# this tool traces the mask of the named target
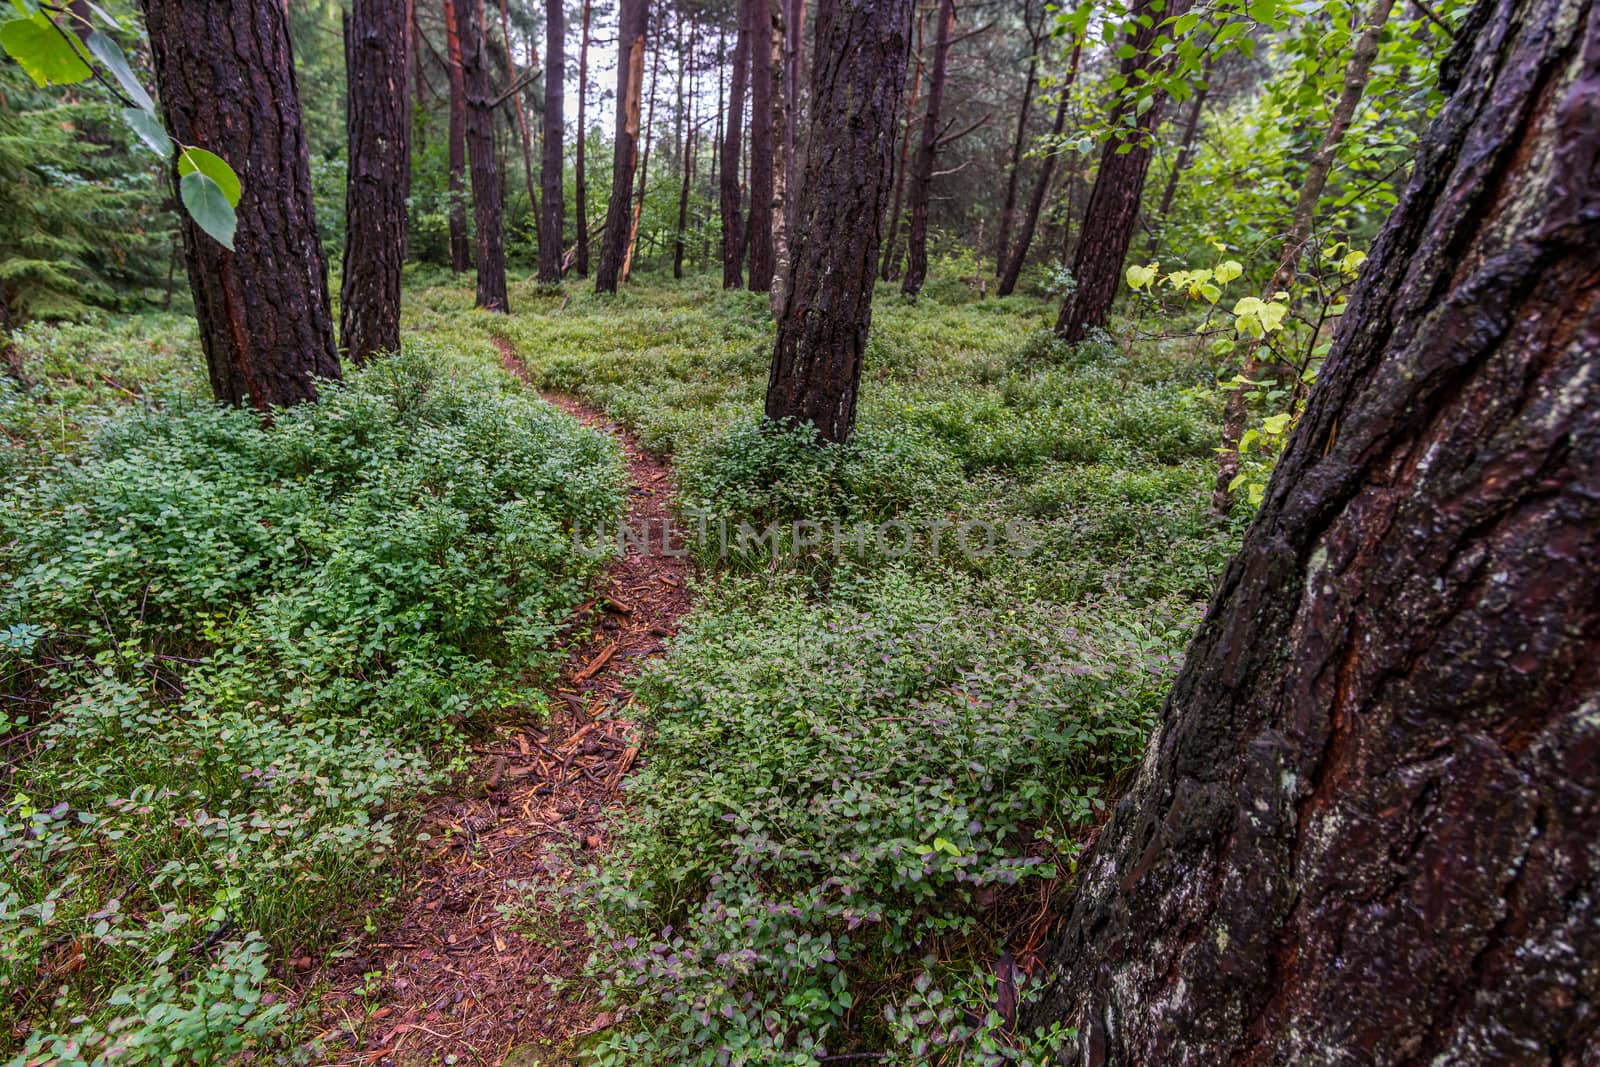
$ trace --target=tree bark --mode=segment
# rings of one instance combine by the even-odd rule
[[[342,272],[340,341],[347,357],[359,365],[376,353],[399,351],[401,278],[406,252],[410,160],[406,78],[409,40],[407,8],[384,0],[355,0],[345,22],[348,99],[347,113],[348,161],[346,208],[346,236]]]
[[[1352,50],[1341,92],[1320,146],[1311,159],[1291,217],[1291,224],[1280,251],[1280,261],[1265,291],[1265,297],[1290,287],[1301,252],[1310,238],[1318,204],[1344,138],[1354,118],[1378,52],[1382,30],[1392,10],[1395,0],[1375,0],[1363,31]],[[1225,405],[1222,441],[1218,453],[1218,471],[1213,490],[1212,513],[1226,514],[1233,504],[1232,484],[1242,463],[1238,448],[1248,414],[1243,386],[1230,391]],[[1260,342],[1249,343],[1242,363],[1241,376],[1251,380],[1263,370]]]
[[[576,247],[573,268],[580,277],[587,278],[589,271],[589,234],[587,218],[587,199],[585,158],[588,129],[586,123],[587,64],[591,17],[591,0],[584,0],[582,11],[579,64],[577,126],[576,130],[574,204],[575,209]]]
[[[1209,93],[1209,82],[1195,91],[1186,111],[1179,149],[1167,178],[1159,204],[1156,217],[1159,223],[1164,226],[1168,218],[1181,177],[1193,158],[1196,140],[1205,102]],[[1159,232],[1152,231],[1146,254],[1151,258],[1156,257],[1159,246]],[[1204,77],[1209,77],[1209,69]]]
[[[662,32],[658,32],[656,43],[651,55],[650,89],[645,120],[642,130],[643,140],[638,169],[637,190],[632,211],[622,269],[621,279],[624,284],[629,280],[637,245],[638,234],[648,185],[648,165],[652,146],[654,126],[654,107],[656,103]],[[648,26],[646,34],[648,44]]]
[[[1131,134],[1112,133],[1104,144],[1071,269],[1077,286],[1064,301],[1055,331],[1068,342],[1081,342],[1090,330],[1103,327],[1122,278],[1123,263],[1136,226],[1151,155],[1150,135],[1159,122],[1166,96],[1157,90],[1149,108],[1135,118]],[[1120,71],[1131,87],[1138,71],[1166,61],[1151,52],[1164,19],[1180,15],[1188,8],[1187,0],[1171,3],[1163,15],[1152,13],[1151,0],[1137,0],[1130,13],[1140,20],[1130,42],[1136,53],[1124,62]],[[1125,97],[1113,110],[1109,127],[1120,132],[1127,108]]]
[[[949,49],[955,18],[954,0],[940,0],[928,98],[923,120],[920,142],[910,175],[907,268],[901,289],[904,295],[914,296],[919,293],[927,277],[927,231],[933,172],[937,148]]]
[[[787,68],[787,37],[783,0],[768,0],[771,31],[771,57],[772,85],[771,98],[772,128],[781,139],[781,151],[773,169],[771,222],[770,226],[773,262],[772,275],[767,290],[773,316],[780,314],[790,266],[788,207],[789,188],[788,173],[792,143],[789,139]]]
[[[1007,267],[1010,242],[1016,222],[1016,196],[1034,92],[1036,88],[1039,52],[1043,40],[1042,27],[1036,29],[1030,19],[1032,8],[1029,3],[1024,9],[1024,23],[1029,35],[1030,49],[1025,85],[1012,146],[1004,202],[1000,217],[996,245],[996,276],[1003,276]],[[1047,13],[1046,9],[1040,8],[1041,19]]]
[[[1017,240],[997,289],[997,296],[1008,296],[1014,291],[1035,234],[1053,176],[1058,152],[1058,143],[1064,129],[1069,106],[1069,91],[1075,81],[1082,53],[1082,41],[1074,46],[1067,76],[1060,88],[1060,94],[1050,136],[1050,148],[1043,158]]]
[[[523,157],[526,189],[530,202],[530,210],[539,228],[543,226],[539,198],[536,193],[533,172],[531,137],[523,103],[523,91],[518,89],[510,100],[517,126]],[[500,0],[499,9],[502,32],[506,50],[505,54],[508,91],[518,84],[518,76],[514,63],[507,0]],[[529,70],[536,69],[535,54],[530,40],[528,51]],[[541,265],[543,261],[542,228],[540,230],[539,253]],[[559,262],[559,243],[556,254]],[[550,81],[547,74],[546,85]],[[548,94],[545,101],[548,107]]]
[[[463,77],[466,95],[466,137],[472,177],[477,266],[476,307],[505,313],[509,310],[502,225],[503,210],[501,173],[495,149],[493,108],[495,99],[479,5],[472,0],[461,0],[455,4],[463,63]]]
[[[280,5],[210,5],[168,0],[142,0],[152,59],[168,131],[182,143],[205,148],[224,158],[242,178],[234,251],[228,251],[182,215],[185,258],[213,395],[236,406],[247,401],[262,411],[315,398],[317,378],[339,378],[325,260],[315,224],[308,157],[286,16]]]
[[[563,160],[565,73],[564,43],[565,31],[564,0],[546,0],[546,46],[541,181],[544,200],[540,223],[539,265],[537,279],[542,284],[558,284],[561,276],[561,260],[564,236]]]
[[[694,64],[696,43],[696,20],[692,13],[689,20],[686,51],[680,58],[677,95],[680,129],[679,141],[682,166],[682,180],[679,193],[678,212],[674,242],[673,277],[681,280],[686,247],[686,236],[693,169],[695,132],[692,107],[696,89]],[[687,98],[683,90],[686,74],[689,88]]]
[[[748,288],[755,293],[770,291],[774,267],[772,232],[774,182],[773,101],[773,36],[769,0],[742,0],[750,65],[750,96],[751,100],[748,237]]]
[[[741,193],[739,177],[743,120],[747,79],[750,66],[751,43],[746,10],[749,0],[738,0],[738,16],[726,115],[721,145],[720,176],[720,205],[722,226],[723,284],[725,289],[741,287],[745,246],[744,225],[741,210]]]
[[[472,268],[471,240],[467,232],[466,145],[466,92],[464,78],[462,49],[454,0],[443,0],[447,47],[449,94],[448,141],[448,189],[450,200],[448,220],[451,266],[453,273],[461,273]]]
[[[806,175],[797,216],[792,273],[779,320],[765,404],[765,415],[774,420],[813,424],[823,442],[844,442],[851,434],[871,311],[871,300],[894,147],[894,134],[904,87],[913,0],[819,0],[817,14]]]
[[[785,51],[784,56],[784,143],[783,154],[784,184],[787,191],[784,204],[786,215],[784,222],[786,231],[793,232],[800,180],[798,135],[801,116],[801,75],[803,67],[804,32],[806,0],[783,0],[788,4],[784,24]],[[781,302],[783,284],[779,285],[778,298]]]
[[[612,182],[596,280],[596,291],[616,293],[619,282],[629,234],[633,183],[637,159],[645,36],[648,17],[647,0],[622,0],[620,7],[617,109]]]
[[[909,168],[911,139],[914,126],[915,111],[922,80],[926,11],[919,2],[917,8],[915,40],[915,55],[906,102],[903,132],[899,156],[893,179],[893,193],[879,275],[884,281],[892,281],[898,269],[899,247],[897,243],[900,224],[906,174]]]
[[[24,373],[21,356],[13,342],[13,331],[14,327],[7,299],[4,292],[0,289],[0,371],[7,374],[20,384],[25,382]]]
[[[1196,634],[1137,779],[1087,858],[1063,938],[1051,948],[1046,995],[1025,1024],[1060,1018],[1077,1027],[1080,1063],[1589,1064],[1600,1039],[1600,676],[1600,130],[1600,16],[1591,0],[1493,0],[1479,6],[1444,69],[1454,94],[1421,142],[1409,187],[1374,246],[1318,382],[1251,527]]]

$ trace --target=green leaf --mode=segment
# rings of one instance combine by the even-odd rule
[[[181,177],[197,172],[205,175],[215,182],[226,198],[230,207],[237,207],[242,189],[240,180],[226,161],[211,152],[196,147],[184,147],[179,157],[178,170]]]
[[[72,32],[58,29],[43,13],[36,13],[28,18],[11,20],[0,26],[0,46],[19,63],[27,74],[40,86],[81,82],[91,76],[91,70],[74,48],[80,43]]]
[[[106,34],[91,31],[84,42],[89,51],[104,64],[128,96],[139,107],[151,113],[155,110],[155,103],[132,70],[118,44]]]
[[[234,208],[219,185],[208,175],[197,170],[192,170],[182,177],[180,184],[181,199],[198,226],[232,252],[237,221]]]
[[[123,108],[120,113],[123,119],[143,143],[162,159],[169,158],[173,142],[158,119],[150,112],[136,108]]]

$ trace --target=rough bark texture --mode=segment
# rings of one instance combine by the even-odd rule
[[[788,192],[784,201],[785,215],[784,224],[787,231],[793,232],[801,177],[799,166],[799,125],[801,117],[801,100],[806,0],[784,0],[787,6],[784,22],[784,135],[783,159],[784,183]],[[787,277],[781,281],[778,297],[781,303],[782,289]]]
[[[584,0],[582,11],[578,79],[578,103],[576,135],[574,196],[576,240],[573,268],[580,277],[587,278],[589,271],[589,236],[587,216],[586,171],[585,151],[588,133],[586,122],[586,100],[589,39],[591,16],[591,1]]]
[[[616,292],[627,248],[630,226],[633,180],[637,162],[645,36],[648,15],[647,0],[622,0],[620,8],[617,114],[612,183],[596,278],[596,292]]]
[[[1082,43],[1078,42],[1072,53],[1068,74],[1059,89],[1060,93],[1050,135],[1051,147],[1043,159],[1017,239],[997,288],[998,296],[1010,296],[1017,284],[1040,219],[1053,176],[1058,154],[1054,147],[1063,132],[1069,106],[1069,91],[1076,78],[1082,52]]]
[[[1457,91],[1422,142],[1410,185],[1373,249],[1321,376],[1240,552],[1226,569],[1136,780],[1088,858],[1064,938],[1054,947],[1047,995],[1029,1021],[1060,1017],[1081,1028],[1077,1054],[1089,1064],[1591,1064],[1600,1042],[1600,607],[1600,19],[1591,0],[1491,0],[1478,8],[1446,70]]]
[[[476,307],[499,312],[509,311],[503,237],[503,189],[494,136],[494,93],[479,4],[471,0],[462,0],[455,5],[461,42],[467,110],[467,143],[472,179],[477,265]]]
[[[748,240],[748,288],[756,293],[770,291],[774,268],[772,234],[774,175],[773,77],[775,72],[772,23],[767,0],[743,0],[746,35],[749,39],[751,116],[750,135]]]
[[[354,0],[345,24],[348,100],[347,114],[348,160],[345,245],[342,274],[340,342],[348,358],[359,364],[378,352],[399,350],[401,273],[406,253],[410,158],[406,76],[410,35],[406,7],[386,0]]]
[[[741,287],[745,244],[744,224],[741,211],[740,164],[744,108],[751,47],[746,16],[746,0],[739,0],[739,15],[730,78],[729,95],[721,143],[719,189],[722,228],[723,288]]]
[[[883,214],[892,162],[896,121],[903,90],[913,0],[820,0],[817,11],[806,178],[797,215],[792,272],[778,326],[765,407],[768,418],[814,424],[821,439],[840,443],[851,435],[868,328]]]
[[[1158,91],[1151,106],[1135,119],[1131,133],[1110,135],[1102,150],[1097,176],[1091,191],[1071,270],[1077,286],[1064,302],[1055,331],[1068,342],[1082,341],[1090,329],[1103,327],[1123,276],[1123,263],[1137,223],[1144,186],[1151,158],[1150,135],[1159,122],[1166,96]],[[1164,18],[1151,14],[1151,0],[1136,0],[1132,10],[1141,21],[1130,42],[1137,52],[1124,63],[1120,72],[1133,85],[1137,71],[1159,61],[1150,55]],[[1176,17],[1188,8],[1187,0],[1175,0],[1165,11],[1166,17]],[[1111,127],[1120,130],[1125,104],[1113,110]]]
[[[566,30],[563,0],[546,0],[546,48],[541,179],[543,202],[539,226],[540,243],[537,281],[547,284],[559,283],[564,234],[563,163],[565,77],[564,39]]]
[[[928,96],[918,149],[910,174],[907,266],[901,293],[913,296],[919,293],[927,277],[927,231],[934,165],[938,146],[939,130],[950,42],[955,20],[955,0],[941,0],[937,21],[935,45]]]
[[[179,0],[142,0],[166,128],[181,142],[213,151],[228,161],[242,180],[233,253],[214,241],[183,215],[181,224],[187,268],[212,389],[218,400],[265,409],[312,399],[316,394],[314,377],[339,378],[324,254],[316,231],[308,160],[286,17],[281,5],[188,4]]]
[[[1280,252],[1280,261],[1264,293],[1267,298],[1291,285],[1302,250],[1311,237],[1316,211],[1337,154],[1363,96],[1378,50],[1382,30],[1393,8],[1394,0],[1376,0],[1368,16],[1365,29],[1357,40],[1345,72],[1341,94],[1317,152],[1312,156],[1292,214],[1290,227]],[[1245,392],[1237,387],[1229,393],[1224,412],[1223,436],[1218,455],[1218,471],[1213,490],[1212,511],[1224,515],[1232,506],[1232,484],[1242,462],[1238,449],[1247,416]],[[1240,374],[1251,381],[1263,370],[1260,341],[1248,345]]]
[[[919,4],[914,37],[915,55],[906,102],[902,137],[897,166],[894,171],[892,200],[887,225],[887,233],[878,274],[885,281],[893,280],[898,270],[899,247],[897,243],[901,217],[906,174],[909,168],[910,148],[916,107],[922,80],[924,31],[926,11]]]
[[[460,273],[472,268],[471,239],[468,234],[467,209],[466,95],[462,49],[454,0],[443,0],[447,48],[449,96],[448,141],[449,240],[452,272]]]

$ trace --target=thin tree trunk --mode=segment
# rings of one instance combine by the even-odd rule
[[[750,58],[751,43],[745,9],[749,0],[738,0],[738,19],[725,123],[721,145],[720,202],[722,224],[723,288],[741,287],[745,245],[739,176],[744,105]]]
[[[657,94],[659,65],[661,52],[661,32],[658,33],[651,60],[650,88],[643,132],[643,143],[638,174],[637,191],[629,229],[627,246],[622,267],[622,280],[625,284],[631,276],[631,268],[637,248],[638,233],[647,192],[648,165],[653,138],[654,122],[654,110]]]
[[[692,177],[695,134],[692,109],[696,86],[694,65],[696,41],[696,21],[692,12],[688,24],[687,51],[680,59],[677,96],[680,121],[679,143],[682,160],[682,174],[674,245],[673,274],[675,279],[682,279]],[[689,87],[687,98],[684,92],[685,68]]]
[[[710,158],[711,168],[708,188],[720,191],[720,163],[724,133],[725,107],[725,84],[722,77],[722,70],[726,56],[726,28],[719,24],[718,33],[716,76],[718,94],[714,136]],[[702,251],[702,264],[709,262],[711,251],[710,227],[708,223],[703,232]]]
[[[899,247],[897,243],[906,177],[910,160],[910,148],[916,107],[922,78],[926,12],[919,4],[917,12],[915,39],[915,60],[906,103],[903,133],[899,155],[894,177],[892,203],[887,224],[888,234],[885,242],[879,274],[884,281],[892,281],[898,269]]]
[[[1024,13],[1024,20],[1029,32],[1030,51],[1024,91],[1019,112],[1010,158],[1006,191],[997,234],[995,274],[1002,277],[1008,264],[1008,251],[1016,220],[1016,197],[1024,148],[1027,140],[1027,127],[1037,80],[1039,50],[1043,38],[1028,20],[1032,5]]]
[[[914,297],[920,291],[927,277],[927,230],[934,165],[936,156],[950,42],[955,20],[955,0],[940,0],[935,46],[928,98],[917,155],[914,160],[910,183],[907,269],[901,292]]]
[[[1392,11],[1394,0],[1375,0],[1363,31],[1352,50],[1341,93],[1320,146],[1312,158],[1291,216],[1291,224],[1281,249],[1279,263],[1265,291],[1266,296],[1288,288],[1295,276],[1298,259],[1312,232],[1316,210],[1338,152],[1362,97],[1378,50],[1382,29]],[[1243,386],[1230,391],[1225,405],[1222,441],[1218,454],[1218,471],[1211,502],[1213,514],[1226,514],[1233,504],[1232,484],[1242,463],[1238,448],[1248,414]],[[1259,341],[1248,345],[1242,365],[1241,376],[1251,380],[1264,369]]]
[[[517,125],[523,157],[526,191],[530,201],[530,210],[536,221],[541,218],[539,200],[535,189],[530,132],[523,103],[523,92],[519,89],[510,99]],[[500,0],[499,13],[506,50],[505,59],[508,90],[517,84],[518,77],[514,62],[509,24],[507,0]],[[529,60],[530,70],[534,65],[533,54],[530,45]],[[540,258],[542,263],[542,237]]]
[[[540,242],[537,280],[545,285],[559,283],[561,276],[561,258],[564,236],[563,160],[565,76],[564,38],[566,30],[564,0],[546,0],[546,42],[541,181],[544,197],[543,211],[540,217]]]
[[[351,11],[344,17],[347,77],[347,150],[346,231],[342,273],[340,342],[349,359],[359,365],[376,353],[399,351],[401,274],[406,252],[407,221],[406,200],[409,192],[410,164],[406,69],[409,40],[406,9],[385,0],[353,0]]]
[[[447,47],[449,92],[448,145],[449,239],[452,271],[459,274],[472,268],[471,242],[467,229],[466,94],[463,73],[463,58],[454,0],[443,0]]]
[[[1188,652],[1137,780],[1087,857],[1063,937],[1049,949],[1047,993],[1023,1025],[1059,1020],[1077,1028],[1077,1062],[1091,1064],[1565,1064],[1591,1063],[1600,1033],[1600,760],[1600,376],[1595,373],[1600,341],[1600,127],[1592,120],[1600,71],[1600,17],[1591,0],[1493,0],[1477,9],[1441,79],[1455,92],[1420,143],[1410,185],[1373,247],[1318,381],[1238,556],[1229,564]]]
[[[1193,158],[1196,140],[1205,102],[1209,92],[1208,83],[1195,91],[1190,101],[1185,116],[1179,151],[1174,160],[1163,191],[1156,216],[1159,224],[1164,226],[1168,219],[1181,177]],[[1159,231],[1152,231],[1146,254],[1153,259],[1158,252],[1160,240]],[[1209,68],[1203,77],[1209,77]]]
[[[803,69],[804,32],[806,0],[786,0],[784,72],[784,139],[783,158],[785,194],[785,230],[792,233],[794,229],[800,179],[798,134],[801,117],[801,77]],[[780,302],[786,279],[781,279],[776,296]]]
[[[1151,133],[1158,125],[1166,96],[1157,89],[1146,110],[1135,117],[1130,134],[1112,133],[1106,140],[1080,232],[1072,269],[1076,287],[1063,303],[1055,331],[1068,342],[1082,341],[1090,330],[1103,327],[1122,278],[1123,263],[1135,229],[1151,157]],[[1121,74],[1131,86],[1140,70],[1170,63],[1170,55],[1156,56],[1152,51],[1164,19],[1152,17],[1152,0],[1137,0],[1131,12],[1139,21],[1130,43],[1135,51],[1122,65]],[[1125,97],[1113,110],[1110,129],[1122,131],[1128,105]],[[1187,0],[1168,4],[1163,16],[1170,18],[1182,15],[1188,6]]]
[[[645,36],[648,19],[647,0],[622,0],[620,8],[617,108],[612,182],[596,280],[596,291],[616,293],[629,237],[633,179],[637,163]]]
[[[997,295],[1002,297],[1010,295],[1016,287],[1041,216],[1054,171],[1059,150],[1058,143],[1063,131],[1069,107],[1069,92],[1076,79],[1082,52],[1082,41],[1075,45],[1071,56],[1068,74],[1060,87],[1060,95],[1050,135],[1049,149],[1042,159],[1027,211],[1023,217],[1021,229],[997,289]]]
[[[749,154],[748,276],[748,288],[754,292],[768,292],[771,287],[774,265],[772,229],[774,181],[773,124],[773,73],[772,23],[768,0],[743,0],[750,67],[750,99],[751,105]]]
[[[795,232],[794,265],[778,326],[765,405],[765,415],[774,420],[814,424],[821,441],[843,442],[851,435],[870,319],[873,284],[894,149],[894,133],[904,87],[913,0],[822,0],[818,3],[806,175]]]
[[[466,137],[472,177],[477,269],[476,306],[493,311],[509,311],[504,259],[502,184],[494,137],[494,96],[480,6],[472,0],[460,0],[455,4],[463,63],[463,77],[466,94]]]
[[[180,224],[199,331],[214,396],[233,405],[248,402],[262,411],[315,398],[317,378],[339,378],[325,259],[315,224],[308,157],[286,15],[279,5],[192,4],[177,0],[142,0],[159,94],[168,131],[183,144],[202,146],[224,158],[243,177],[233,252],[228,251],[184,215]]]
[[[585,155],[588,132],[586,121],[587,76],[591,18],[591,0],[583,0],[579,60],[577,126],[576,130],[574,200],[576,235],[576,244],[573,268],[580,277],[587,278],[589,273],[589,252],[590,236],[588,227]]]
[[[407,0],[407,30],[410,47],[409,59],[410,71],[414,85],[414,101],[408,105],[410,109],[407,117],[411,130],[411,140],[419,153],[425,148],[427,135],[426,95],[427,83],[422,60],[421,32],[416,15],[417,0]]]
[[[780,313],[790,267],[788,209],[788,151],[793,146],[786,141],[789,135],[786,43],[787,39],[784,12],[784,0],[769,0],[772,48],[772,129],[785,141],[782,152],[773,169],[771,226],[773,261],[773,273],[768,289],[770,306],[774,316]]]

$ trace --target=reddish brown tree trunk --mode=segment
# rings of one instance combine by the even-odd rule
[[[409,40],[406,8],[384,0],[355,0],[345,22],[348,99],[347,114],[348,158],[345,243],[342,274],[340,343],[349,358],[358,364],[377,353],[399,351],[401,277],[406,251],[410,159],[406,72]]]
[[[926,10],[918,2],[914,37],[915,55],[906,102],[902,137],[897,166],[894,170],[892,203],[887,224],[887,234],[878,275],[885,281],[893,280],[898,270],[899,249],[898,240],[906,175],[909,168],[911,142],[916,108],[922,79]]]
[[[612,182],[596,280],[596,292],[616,292],[621,274],[629,236],[633,181],[637,163],[645,36],[648,18],[647,0],[622,0],[620,9],[617,113]]]
[[[544,200],[539,226],[540,237],[538,281],[546,285],[560,282],[564,221],[563,168],[565,73],[564,38],[566,30],[563,0],[546,0],[546,47],[541,181]]]
[[[910,176],[907,269],[902,284],[902,294],[913,296],[919,293],[927,277],[927,232],[934,164],[936,156],[950,42],[955,20],[955,0],[941,0],[937,21],[936,38],[927,105],[925,110],[919,145]]]
[[[576,131],[574,196],[576,239],[574,269],[579,276],[586,278],[589,272],[589,233],[587,217],[586,164],[585,157],[588,131],[586,121],[587,63],[591,16],[591,1],[584,0],[582,11],[579,61],[577,127]]]
[[[181,229],[201,340],[215,397],[232,404],[248,402],[259,409],[295,404],[316,397],[315,378],[339,378],[325,260],[315,225],[309,166],[286,16],[279,5],[192,4],[176,0],[142,0],[166,128],[182,143],[207,149],[226,159],[242,179],[234,251],[229,252],[183,215]]]
[[[479,5],[471,0],[461,0],[455,5],[461,46],[467,110],[466,135],[472,178],[477,270],[476,307],[502,312],[509,311],[505,270],[502,218],[503,214],[501,173],[495,148],[493,111],[494,95]]]
[[[523,93],[519,88],[512,96],[510,100],[518,131],[524,164],[524,174],[527,194],[530,200],[530,210],[538,226],[542,227],[539,198],[536,194],[533,172],[531,137],[523,103]],[[514,63],[512,41],[510,32],[507,0],[500,0],[499,11],[504,42],[508,91],[519,82]],[[531,41],[528,48],[528,62],[530,71],[537,68]],[[542,264],[542,238],[540,244],[540,260]]]
[[[1064,129],[1069,105],[1069,90],[1075,81],[1082,53],[1081,40],[1073,49],[1067,76],[1059,89],[1060,94],[1050,136],[1052,144],[1043,159],[1017,239],[997,289],[998,296],[1010,296],[1017,284],[1040,219],[1053,176],[1058,152],[1057,145]]]
[[[746,14],[747,0],[739,0],[737,29],[721,148],[719,193],[722,225],[723,288],[739,288],[742,283],[745,237],[741,206],[741,193],[739,177],[744,108],[751,47]]]
[[[751,107],[750,134],[748,241],[748,288],[756,293],[770,291],[774,267],[772,226],[774,183],[771,22],[767,0],[743,0],[744,36],[748,38]]]
[[[778,327],[764,411],[773,420],[814,424],[822,441],[843,442],[851,436],[868,329],[884,207],[887,199],[896,124],[903,92],[913,0],[822,0],[818,3],[806,175],[797,216],[792,270]]]
[[[450,200],[448,219],[450,252],[452,272],[459,273],[471,269],[472,263],[470,239],[467,232],[466,147],[466,92],[463,71],[462,49],[454,0],[443,0],[447,47],[449,99],[448,134],[448,189]]]
[[[1479,7],[1445,69],[1454,94],[1421,142],[1410,185],[1373,248],[1322,373],[1240,552],[1229,565],[1191,646],[1137,780],[1087,858],[1064,937],[1053,949],[1047,994],[1030,1021],[1060,1019],[1078,1027],[1079,1061],[1094,1064],[1586,1064],[1600,1039],[1600,599],[1600,17],[1591,0],[1494,0]]]

